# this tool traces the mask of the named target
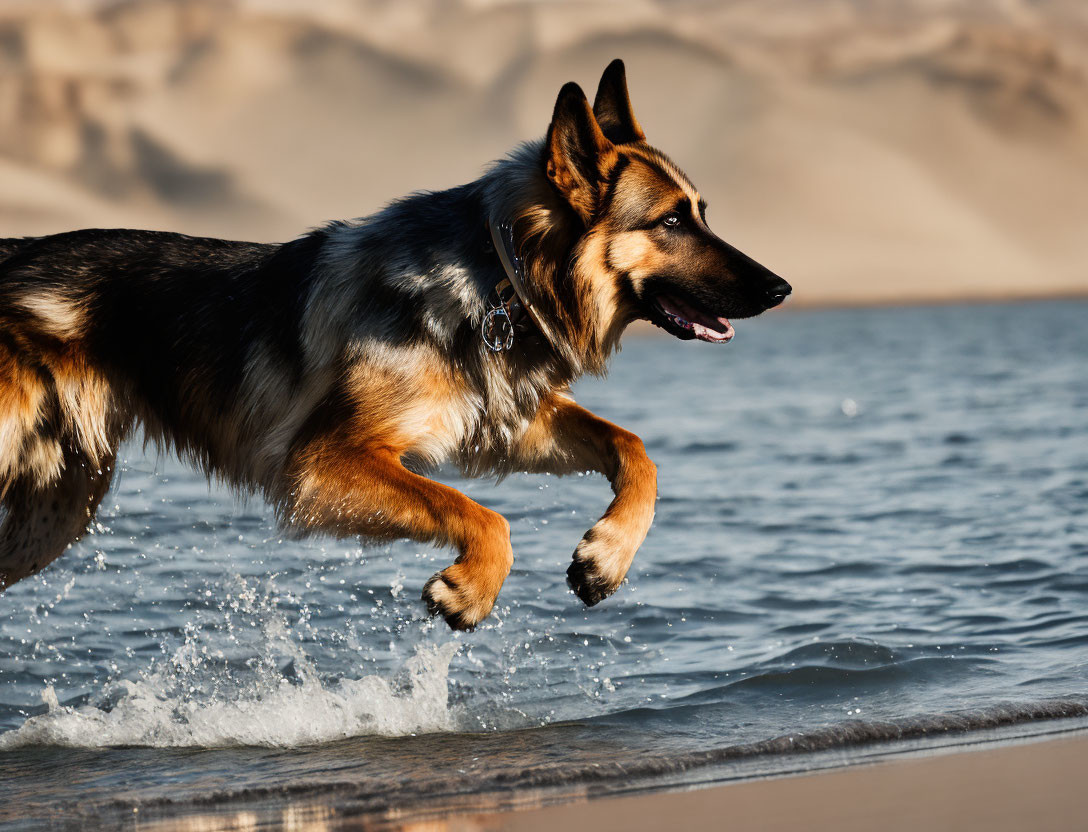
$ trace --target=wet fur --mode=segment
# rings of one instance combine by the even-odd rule
[[[0,494],[7,513],[0,531],[0,588],[43,569],[82,534],[109,486],[118,445],[137,430],[239,491],[259,493],[274,505],[282,522],[296,531],[435,541],[458,549],[457,561],[426,584],[423,600],[454,627],[470,628],[488,614],[513,561],[508,525],[502,517],[418,472],[449,460],[469,476],[600,470],[610,479],[617,498],[578,546],[568,575],[573,589],[590,605],[618,588],[652,521],[657,473],[636,436],[578,407],[566,390],[582,373],[603,373],[625,327],[638,317],[653,317],[641,292],[684,264],[631,225],[636,216],[693,189],[661,154],[645,145],[626,96],[622,63],[606,70],[594,112],[574,85],[563,88],[546,141],[526,144],[475,182],[452,190],[412,195],[361,221],[333,223],[280,246],[128,230],[87,230],[23,240],[0,240]],[[513,217],[533,301],[548,319],[555,340],[521,339],[509,353],[490,353],[478,334],[489,291],[504,275],[486,234],[487,217]]]

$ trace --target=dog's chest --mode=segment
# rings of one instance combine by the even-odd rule
[[[473,458],[507,452],[526,431],[540,404],[536,389],[519,389],[514,385],[500,383],[479,387],[454,374],[454,382],[423,384],[408,420],[412,435],[411,453],[436,463],[451,460],[470,463]]]
[[[355,403],[355,421],[362,442],[379,442],[432,465],[452,460],[472,466],[472,458],[504,455],[522,436],[536,414],[542,397],[552,385],[544,373],[515,372],[496,357],[486,356],[484,365],[469,361],[458,362],[432,348],[415,345],[403,349],[369,344],[355,352],[358,358],[349,371],[347,381],[349,398]]]

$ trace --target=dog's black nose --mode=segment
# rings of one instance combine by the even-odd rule
[[[766,296],[770,307],[778,306],[792,293],[792,287],[787,282],[780,280],[766,290]]]

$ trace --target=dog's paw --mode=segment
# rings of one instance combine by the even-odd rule
[[[587,607],[592,607],[611,594],[614,590],[596,571],[596,567],[591,563],[575,558],[567,569],[567,584]]]
[[[441,615],[449,626],[455,630],[471,631],[489,614],[496,598],[475,589],[459,563],[455,564],[431,577],[423,588],[422,599],[426,604],[429,615],[434,616]]]
[[[587,607],[591,607],[613,594],[622,582],[627,570],[618,573],[614,566],[615,557],[611,555],[607,542],[591,529],[576,548],[573,559],[567,571],[567,584]]]

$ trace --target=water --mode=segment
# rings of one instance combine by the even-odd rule
[[[0,823],[103,817],[141,807],[238,802],[257,796],[331,794],[365,808],[432,796],[666,773],[735,757],[924,735],[1030,717],[1083,714],[1088,695],[1088,303],[795,312],[740,323],[736,342],[724,348],[657,338],[629,338],[607,381],[585,380],[575,391],[584,405],[640,434],[659,467],[660,497],[655,524],[619,594],[586,612],[563,584],[572,548],[612,496],[602,477],[511,477],[500,485],[440,475],[510,519],[517,558],[493,618],[473,634],[456,634],[424,618],[418,592],[451,553],[404,541],[374,549],[326,539],[285,540],[260,501],[239,503],[175,461],[129,448],[120,481],[94,532],[43,574],[0,595]]]

